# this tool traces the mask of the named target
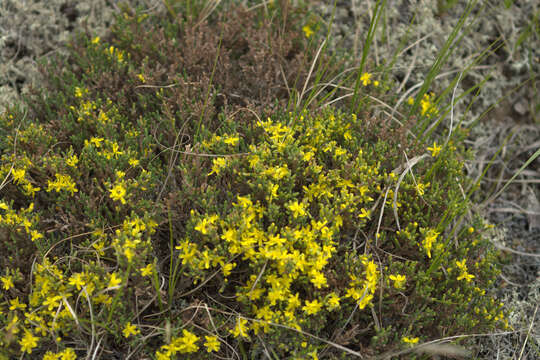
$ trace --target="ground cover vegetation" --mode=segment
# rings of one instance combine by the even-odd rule
[[[430,92],[430,83],[437,74],[437,61],[417,96],[398,100],[393,95],[394,80],[369,60],[370,28],[361,61],[351,72],[347,55],[326,52],[325,24],[308,12],[285,1],[268,3],[248,10],[227,2],[165,2],[168,12],[159,16],[124,10],[107,37],[81,33],[72,43],[70,54],[44,66],[47,82],[27,99],[27,107],[12,106],[0,116],[1,182],[0,218],[2,289],[0,321],[3,331],[0,356],[44,359],[117,358],[272,358],[423,357],[420,344],[452,338],[459,344],[461,334],[483,333],[508,326],[502,305],[491,296],[500,261],[486,234],[491,226],[470,212],[471,196],[479,185],[465,176],[463,161],[471,156],[462,143],[469,130],[458,122],[446,130],[438,125],[451,110],[450,90],[438,95]],[[396,117],[385,116],[382,104],[397,104]],[[450,349],[463,356],[470,353],[459,346]],[[381,1],[374,13],[373,30],[377,25]]]

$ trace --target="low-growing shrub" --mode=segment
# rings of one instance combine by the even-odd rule
[[[251,12],[232,11],[207,23],[194,23],[179,16],[174,20],[124,13],[108,40],[81,36],[74,44],[71,56],[58,63],[44,89],[29,100],[27,110],[12,108],[0,116],[1,182],[0,218],[2,289],[0,324],[3,328],[1,357],[26,355],[46,359],[72,359],[94,353],[102,357],[174,359],[178,356],[206,359],[210,354],[251,359],[271,354],[277,358],[341,358],[355,354],[372,355],[406,350],[417,343],[459,334],[487,331],[505,322],[501,307],[488,294],[497,273],[495,254],[483,233],[487,226],[480,217],[471,217],[463,162],[468,155],[461,144],[467,131],[458,127],[447,144],[426,143],[413,135],[414,120],[402,126],[377,117],[365,98],[361,114],[332,108],[287,111],[290,97],[282,78],[299,85],[307,78],[308,61],[315,57],[307,41],[301,13],[292,13],[285,23],[276,24]],[[427,94],[417,116],[429,117],[436,111]],[[362,81],[366,91],[379,87],[367,72]]]

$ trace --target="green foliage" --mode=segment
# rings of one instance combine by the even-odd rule
[[[206,23],[163,19],[124,12],[108,39],[81,36],[74,42],[71,55],[51,66],[47,86],[29,100],[29,113],[13,108],[0,116],[1,180],[0,220],[2,285],[0,324],[4,330],[0,341],[6,357],[27,353],[47,359],[70,359],[96,351],[169,359],[179,355],[205,359],[210,352],[225,356],[233,351],[248,359],[270,353],[279,358],[303,358],[324,353],[333,359],[360,352],[369,355],[405,349],[418,342],[458,334],[487,331],[505,323],[504,315],[489,293],[498,270],[496,256],[484,233],[488,226],[479,218],[468,218],[471,203],[462,190],[470,184],[463,171],[465,129],[456,128],[447,144],[425,143],[408,130],[415,127],[415,118],[428,121],[438,110],[427,90],[407,105],[414,115],[407,124],[390,123],[377,115],[365,92],[389,88],[364,71],[355,76],[360,112],[332,108],[285,111],[289,93],[278,87],[284,76],[299,88],[307,76],[306,64],[315,58],[299,13],[294,13],[278,26],[259,15],[231,13],[217,22],[220,33]]]

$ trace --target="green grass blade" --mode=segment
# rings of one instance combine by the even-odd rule
[[[354,88],[354,93],[353,98],[351,104],[351,111],[355,111],[358,112],[358,98],[361,80],[370,47],[371,47],[381,14],[386,5],[386,0],[378,0],[375,7],[373,17],[372,17],[368,33],[362,51],[362,56],[360,66],[358,70],[357,76]]]
[[[439,74],[444,63],[451,54],[451,49],[456,46],[458,42],[455,41],[464,25],[472,10],[476,4],[477,0],[468,1],[465,11],[449,36],[427,75],[416,97],[409,114],[411,116],[417,112],[424,95],[427,93],[435,77]],[[427,125],[424,123],[420,132],[424,132]]]

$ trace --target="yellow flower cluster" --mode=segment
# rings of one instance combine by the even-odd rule
[[[12,153],[9,157],[7,154],[2,154],[0,161],[0,178],[4,179],[10,174],[13,179],[13,183],[18,186],[24,195],[34,197],[36,192],[40,191],[42,189],[33,185],[34,181],[28,176],[27,170],[33,165],[31,160],[25,154],[20,158],[16,158]],[[25,131],[20,132],[24,135]]]
[[[239,303],[240,314],[228,325],[229,335],[248,340],[250,336],[275,331],[274,323],[297,329],[330,319],[343,306],[357,305],[360,310],[373,305],[381,278],[395,289],[403,291],[416,280],[402,267],[391,267],[393,274],[381,274],[378,265],[370,255],[371,235],[364,236],[366,246],[363,255],[349,247],[354,234],[372,226],[372,213],[379,206],[394,206],[394,191],[388,187],[397,182],[399,175],[385,170],[375,150],[356,144],[360,121],[354,116],[331,113],[308,117],[304,114],[290,115],[286,122],[270,119],[258,122],[253,132],[259,136],[258,141],[243,141],[245,134],[213,135],[201,143],[202,151],[217,155],[205,160],[209,167],[203,184],[212,194],[226,187],[226,202],[208,205],[207,198],[189,216],[186,233],[175,246],[182,277],[189,278],[180,285],[195,290],[216,279]],[[84,249],[84,261],[71,267],[56,259],[53,264],[47,257],[35,264],[31,295],[22,298],[18,288],[23,279],[13,271],[0,275],[0,285],[5,292],[2,308],[10,311],[2,325],[5,331],[12,334],[22,353],[35,353],[38,346],[60,335],[77,333],[89,318],[98,327],[110,320],[127,287],[136,285],[135,290],[155,288],[159,272],[158,259],[153,258],[150,238],[158,224],[133,212],[114,233],[96,229],[87,242],[77,246]],[[149,173],[140,166],[139,156],[127,146],[97,135],[85,140],[83,150],[76,153],[71,149],[62,157],[49,158],[56,180],[49,180],[47,192],[79,192],[73,179],[87,161],[104,160],[123,165],[115,170],[115,179],[105,183],[109,198],[126,206],[121,210],[127,210],[137,198],[135,188],[145,190],[145,182],[133,179],[132,172],[140,172],[143,180],[149,178]],[[154,354],[159,359],[174,359],[176,355],[202,351],[215,352],[221,347],[217,336],[203,336],[184,329],[181,336],[174,336]],[[34,204],[16,213],[7,202],[0,201],[0,225],[16,228],[34,241],[44,237],[37,229],[38,217],[32,213]],[[440,254],[439,232],[428,227],[420,229],[419,239],[417,222],[395,233],[399,239],[412,239],[429,258]],[[101,135],[113,120],[113,112],[103,110],[98,103],[82,102],[80,111],[95,118]],[[30,160],[19,160],[11,170],[14,185],[40,190],[31,186]],[[124,321],[113,329],[134,343],[148,326]],[[451,271],[458,269],[457,279],[464,285],[473,279],[463,258]],[[414,194],[424,195],[430,184],[405,180],[404,186]],[[70,359],[76,355],[71,349],[58,353],[46,352],[46,359]],[[380,237],[367,230],[385,247],[393,225],[386,223]],[[503,316],[478,305],[478,311],[497,320]],[[440,154],[441,148],[436,142],[428,149],[434,158]],[[365,86],[371,83],[371,74],[365,73],[361,79]],[[403,343],[414,344],[420,339],[403,336]],[[75,96],[82,99],[86,92],[83,88],[76,90]],[[408,203],[397,201],[397,209],[406,208]],[[116,260],[114,270],[103,264]],[[137,131],[131,130],[127,136],[136,137]],[[244,146],[250,152],[239,154]],[[3,164],[0,171],[8,174]]]
[[[434,244],[437,238],[440,233],[432,229],[428,229],[427,232],[424,228],[420,230],[425,234],[422,242],[422,246],[425,250],[429,258],[431,258],[431,252]]]
[[[436,116],[438,114],[438,110],[436,106],[433,102],[434,97],[434,93],[429,93],[431,94],[425,94],[420,102],[421,108],[421,114],[430,117]]]
[[[76,167],[76,166],[79,161],[78,156],[75,154],[73,154],[73,155],[66,159],[65,161],[68,166],[72,167]]]
[[[225,134],[221,135],[213,134],[209,140],[203,140],[202,143],[203,148],[212,148],[216,150],[219,149],[224,151],[229,150],[233,147],[237,146],[239,144],[240,138],[238,135],[230,134]]]
[[[110,194],[110,198],[116,201],[120,201],[122,204],[126,204],[125,196],[126,194],[126,189],[124,184],[121,180],[121,182],[117,183],[110,189],[109,188]]]
[[[70,175],[57,173],[55,176],[56,180],[52,181],[48,179],[48,187],[46,191],[49,192],[53,191],[59,192],[63,190],[71,193],[71,195],[78,191],[74,182]]]
[[[168,345],[163,345],[160,350],[155,353],[156,359],[161,360],[167,360],[176,359],[176,354],[188,354],[197,352],[199,349],[198,343],[200,339],[197,335],[183,328],[181,337],[173,337]],[[206,348],[207,352],[214,352],[219,351],[220,343],[216,336],[205,336],[206,343],[205,341],[204,345]]]
[[[227,158],[223,157],[217,157],[213,159],[212,166],[212,171],[207,175],[209,176],[213,174],[218,174],[222,171],[221,170],[226,168],[227,166]]]
[[[119,63],[123,63],[124,61],[125,51],[119,49],[114,47],[115,46],[111,46],[107,49],[105,49],[105,53],[113,60],[115,60],[119,62]]]
[[[89,93],[89,90],[87,88],[75,87],[74,92],[75,97],[80,98],[81,98],[85,95]]]
[[[373,86],[378,87],[380,84],[380,82],[376,80],[372,81],[371,78],[372,78],[372,74],[367,72],[364,72],[360,77],[360,81],[362,82],[363,86],[367,86],[373,83]]]
[[[98,150],[96,153],[101,156],[108,160],[114,159],[118,159],[120,156],[125,154],[130,155],[129,150],[128,152],[121,150],[117,142],[106,139],[99,137],[93,137],[89,140],[85,138],[83,152],[95,149],[104,149],[102,150]]]
[[[102,127],[119,122],[120,116],[118,108],[112,102],[109,98],[105,101],[99,99],[94,101],[86,100],[79,103],[78,107],[71,105],[69,108],[76,117],[78,122],[90,125],[97,125],[98,127]],[[76,87],[75,96],[80,99],[84,94],[88,93],[87,89],[82,90]]]
[[[88,100],[80,103],[78,108],[72,105],[68,108],[77,116],[77,121],[80,123],[90,121],[93,117],[93,113],[97,108],[97,104]],[[75,94],[76,97],[83,97],[81,90],[77,88]]]
[[[365,266],[365,279],[359,279],[356,275],[352,274],[349,275],[351,280],[347,292],[346,296],[354,299],[357,303],[360,309],[363,309],[371,303],[376,289],[379,275],[376,264],[372,261],[369,261],[367,256],[361,257],[362,262]]]
[[[106,315],[114,302],[111,292],[119,291],[125,283],[125,275],[121,272],[108,272],[89,258],[81,271],[69,271],[69,266],[65,269],[53,264],[46,257],[40,262],[36,263],[34,268],[32,290],[26,301],[7,292],[15,287],[14,281],[21,278],[15,271],[0,277],[7,301],[1,307],[7,306],[9,317],[4,329],[14,336],[19,344],[21,352],[30,354],[39,344],[41,338],[49,334],[68,333],[73,329],[81,327],[78,319],[88,317],[90,313]],[[152,234],[158,225],[149,218],[142,219],[136,216],[124,220],[123,228],[117,231],[114,239],[108,243],[103,232],[98,231],[92,236],[98,239],[92,246],[97,250],[96,259],[103,255],[106,247],[116,249],[118,255],[123,255],[130,261],[134,262],[137,254],[137,264],[143,276],[153,271],[153,264],[139,266],[150,248],[148,240],[142,241],[143,231]],[[70,348],[58,353],[46,352],[44,359],[76,359],[75,353]],[[0,219],[4,220],[9,217],[10,222],[15,219],[15,214],[7,204],[0,202],[0,209],[7,211]],[[128,322],[122,332],[126,337],[138,334],[140,330]],[[81,296],[86,297],[87,301],[80,302],[73,300]],[[23,209],[24,214],[32,211],[33,205],[28,209]]]
[[[457,280],[463,280],[463,279],[469,282],[476,276],[473,275],[468,273],[467,265],[465,264],[466,260],[467,259],[463,259],[460,261],[456,260],[455,262],[457,267],[460,271],[460,275],[457,278]]]
[[[34,203],[32,203],[26,208],[16,211],[3,201],[0,201],[0,210],[4,210],[5,214],[0,211],[0,225],[5,225],[16,229],[17,233],[22,232],[21,227],[24,227],[26,233],[32,241],[45,237],[36,228],[39,222],[39,214],[33,213],[34,207]]]
[[[257,123],[263,137],[260,142],[250,145],[250,154],[244,157],[220,157],[212,160],[210,174],[216,175],[215,181],[228,176],[221,171],[227,166],[242,183],[253,184],[253,190],[245,194],[238,194],[229,212],[221,215],[191,213],[191,224],[197,236],[184,239],[176,248],[182,263],[191,269],[190,275],[200,281],[207,276],[200,272],[220,265],[225,279],[239,263],[225,260],[237,257],[250,264],[252,273],[245,285],[236,288],[238,300],[250,306],[252,316],[260,321],[251,322],[240,316],[231,329],[232,336],[248,338],[251,330],[255,333],[270,331],[269,321],[299,329],[307,317],[338,309],[343,301],[356,302],[362,310],[372,303],[379,277],[377,266],[367,255],[352,260],[349,286],[341,294],[336,291],[329,291],[329,275],[331,259],[338,250],[337,236],[346,226],[349,232],[352,224],[363,224],[370,219],[370,205],[382,190],[373,181],[385,181],[390,176],[380,171],[380,164],[372,161],[362,151],[352,152],[347,148],[337,144],[351,138],[351,117],[331,114],[315,118],[299,115],[299,122],[293,126],[269,119]],[[223,143],[235,135],[213,136],[202,144],[204,152],[224,151]],[[293,183],[302,179],[313,179],[299,184],[303,191],[295,198],[289,196]],[[328,170],[329,163],[336,167],[349,165],[349,171]],[[310,286],[304,296],[292,289]],[[298,154],[295,160],[288,160],[283,154]],[[299,169],[295,161],[302,164]]]
[[[122,204],[125,205],[130,197],[130,191],[135,189],[139,189],[142,191],[148,190],[146,186],[150,180],[150,173],[144,169],[142,169],[138,178],[134,179],[135,178],[127,179],[125,178],[126,172],[118,170],[115,173],[115,181],[112,183],[106,180],[105,184],[109,189],[109,198]],[[132,165],[137,163],[130,160],[129,161]]]
[[[115,236],[112,240],[111,245],[115,249],[117,256],[125,257],[128,263],[132,263],[135,257],[136,257],[139,262],[144,260],[151,248],[150,239],[149,237],[143,240],[143,236],[144,232],[148,232],[149,235],[155,233],[155,228],[157,225],[152,219],[146,219],[145,221],[137,216],[133,216],[130,218],[125,219],[121,229],[116,230]]]
[[[433,100],[435,98],[435,94],[433,93],[426,94],[425,93],[420,101],[420,107],[421,115],[428,116],[426,117],[431,117],[436,116],[439,112],[439,111]],[[408,100],[408,104],[410,105],[414,104],[414,98],[410,97]]]
[[[66,349],[58,353],[54,353],[50,351],[46,352],[44,356],[43,355],[43,360],[76,360],[77,358],[75,351],[71,348],[66,348]]]

